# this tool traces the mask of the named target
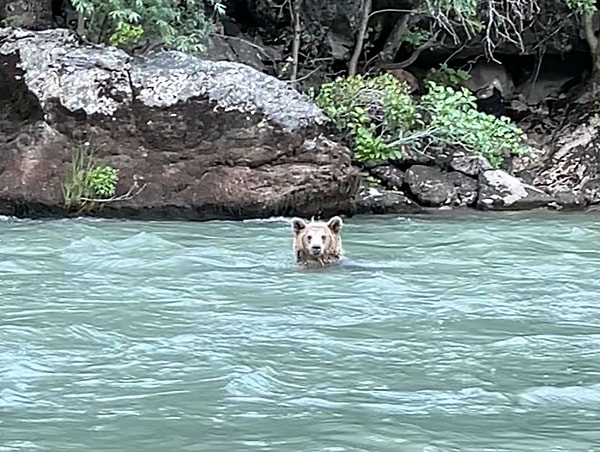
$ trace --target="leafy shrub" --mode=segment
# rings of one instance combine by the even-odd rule
[[[569,8],[576,12],[583,14],[592,14],[597,10],[596,4],[596,0],[565,0],[565,2]]]
[[[458,144],[487,158],[490,163],[495,167],[499,165],[505,152],[515,155],[521,155],[526,149],[522,143],[525,134],[507,117],[500,118],[478,111],[476,107],[476,98],[465,87],[458,90],[451,87],[445,87],[429,81],[428,86],[428,93],[421,98],[421,105],[430,115],[429,127],[434,130],[433,134],[437,140],[449,144]]]
[[[432,69],[429,71],[425,80],[427,82],[431,81],[439,85],[458,87],[461,83],[470,79],[470,75],[467,71],[450,68],[445,63],[436,68]]]
[[[209,8],[214,11],[214,16],[224,15],[225,7],[220,0],[72,0],[73,6],[79,15],[78,32],[87,36],[87,38],[99,43],[109,42],[113,45],[134,45],[143,37],[152,45],[163,45],[167,48],[187,52],[198,51],[204,49],[204,41],[213,29],[212,17],[207,17],[205,10]]]
[[[375,78],[366,79],[359,75],[347,78],[339,78],[332,82],[322,85],[319,93],[315,100],[317,104],[336,124],[340,130],[348,132],[354,143],[356,159],[362,161],[395,158],[400,156],[399,149],[387,147],[386,143],[410,131],[420,119],[416,106],[412,101],[408,85],[399,83],[392,75],[386,74]]]
[[[117,170],[109,166],[103,166],[99,167],[95,167],[88,175],[88,183],[89,187],[95,196],[104,198],[108,198],[114,196],[116,192],[116,188],[118,180]]]
[[[95,204],[94,200],[110,198],[115,195],[118,181],[117,170],[109,166],[97,166],[93,157],[91,149],[87,146],[80,146],[73,150],[71,162],[68,164],[62,188],[64,205],[67,210],[77,209],[80,211],[93,208]]]
[[[358,76],[337,79],[323,85],[315,102],[334,122],[340,130],[349,134],[357,161],[399,159],[402,147],[408,145],[419,148],[425,140],[446,144],[459,145],[467,150],[486,157],[494,167],[498,167],[505,152],[520,155],[528,149],[522,144],[523,132],[507,118],[499,118],[477,111],[475,98],[465,87],[459,90],[448,86],[442,86],[431,81],[427,83],[428,91],[417,104],[411,97],[408,84],[399,82],[388,73],[369,79]]]

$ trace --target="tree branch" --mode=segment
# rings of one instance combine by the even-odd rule
[[[134,183],[127,193],[119,196],[114,196],[110,198],[100,198],[98,199],[81,197],[80,201],[86,202],[103,203],[107,203],[112,202],[129,200],[136,196],[145,188],[147,184],[145,184],[141,187],[139,187],[137,181],[134,181]],[[137,189],[137,191],[133,192]]]
[[[436,41],[440,31],[436,31],[436,33],[425,43],[420,46],[413,52],[409,58],[401,62],[395,63],[382,64],[380,67],[383,69],[402,69],[407,67],[413,64],[418,58],[423,51],[433,47]]]
[[[356,75],[357,71],[358,63],[364,45],[364,41],[371,11],[372,5],[372,0],[363,0],[362,16],[360,25],[353,54],[349,62],[348,67],[348,75],[352,76]]]
[[[382,50],[379,55],[379,59],[381,63],[384,63],[392,61],[402,44],[402,37],[406,32],[410,14],[403,14],[395,23],[387,38]]]
[[[294,29],[292,52],[292,63],[291,80],[292,87],[296,86],[299,62],[299,52],[301,41],[301,33],[302,31],[300,19],[300,0],[290,0],[290,12]]]

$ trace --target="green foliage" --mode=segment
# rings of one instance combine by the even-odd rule
[[[435,84],[454,87],[458,87],[461,83],[470,79],[470,74],[466,71],[449,68],[445,62],[437,68],[431,69],[428,73],[425,82],[434,82]]]
[[[152,45],[163,45],[167,48],[187,52],[198,51],[204,49],[204,42],[213,29],[213,18],[224,14],[225,7],[221,0],[72,0],[73,6],[80,16],[78,32],[96,42],[110,43],[114,45],[135,45],[143,37]],[[205,12],[209,8],[214,11],[213,17],[207,17]]]
[[[452,12],[460,17],[475,17],[477,13],[477,7],[480,0],[426,0],[427,10],[434,11]]]
[[[104,199],[113,197],[116,192],[116,188],[118,180],[117,170],[108,166],[96,166],[92,151],[89,146],[80,146],[73,150],[71,161],[67,168],[62,186],[63,198],[64,207],[68,210],[75,210],[82,211],[92,209],[95,205],[94,199]]]
[[[418,28],[415,30],[411,30],[405,33],[402,37],[402,41],[412,45],[415,47],[419,47],[426,42],[431,38],[431,32],[424,29]]]
[[[425,0],[427,9],[438,20],[441,18],[448,25],[450,21],[460,23],[465,29],[473,31],[481,30],[485,27],[478,19],[478,7],[481,0]]]
[[[355,158],[360,161],[398,159],[401,155],[402,145],[408,145],[419,148],[425,139],[435,142],[461,146],[468,150],[486,157],[494,167],[498,167],[505,153],[520,155],[528,149],[522,144],[523,132],[507,118],[499,118],[477,111],[475,98],[465,87],[459,90],[428,81],[428,91],[417,104],[411,96],[407,84],[399,82],[387,73],[370,79],[359,76],[338,79],[323,85],[315,103],[334,121],[340,130],[348,133],[355,151]]]
[[[476,110],[476,99],[465,87],[459,90],[438,85],[433,82],[428,82],[428,92],[421,100],[421,104],[430,116],[429,127],[435,130],[434,135],[438,141],[450,144],[458,144],[487,158],[495,168],[500,164],[504,153],[520,155],[527,151],[522,142],[524,135],[520,129],[506,117],[499,118]]]
[[[574,11],[581,14],[593,14],[596,10],[596,0],[564,0],[568,7]]]
[[[22,17],[18,16],[8,16],[2,20],[0,21],[0,25],[4,27],[19,27],[23,25],[23,21]]]
[[[116,188],[118,180],[117,170],[109,166],[102,166],[100,167],[96,167],[89,173],[88,184],[92,192],[97,196],[105,198],[113,197],[116,192]]]
[[[347,78],[338,78],[332,82],[322,85],[319,93],[315,100],[317,104],[337,125],[342,130],[348,132],[354,143],[356,159],[364,161],[397,158],[401,155],[399,149],[390,148],[385,144],[399,135],[403,135],[413,127],[420,117],[415,106],[412,101],[408,85],[399,82],[390,74],[386,74],[370,79],[366,79],[359,75]]]
[[[118,23],[114,32],[110,35],[109,40],[110,44],[114,46],[120,46],[137,43],[143,35],[144,31],[143,27],[139,25],[133,25],[126,23]]]

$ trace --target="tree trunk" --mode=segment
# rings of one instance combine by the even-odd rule
[[[592,61],[592,70],[591,81],[595,89],[600,85],[600,47],[598,38],[595,33],[593,17],[593,13],[587,13],[583,19],[585,37],[589,47]]]
[[[21,27],[34,30],[41,30],[53,27],[52,0],[0,0],[0,17],[5,25]]]

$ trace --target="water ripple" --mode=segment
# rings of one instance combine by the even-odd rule
[[[600,441],[600,314],[599,304],[600,229],[595,218],[578,216],[526,217],[504,215],[450,217],[351,219],[344,226],[345,264],[322,272],[293,269],[289,219],[275,218],[263,221],[191,223],[90,220],[28,221],[0,218],[0,288],[3,298],[0,320],[0,451],[72,450],[115,451],[302,451],[428,451],[592,451]]]

